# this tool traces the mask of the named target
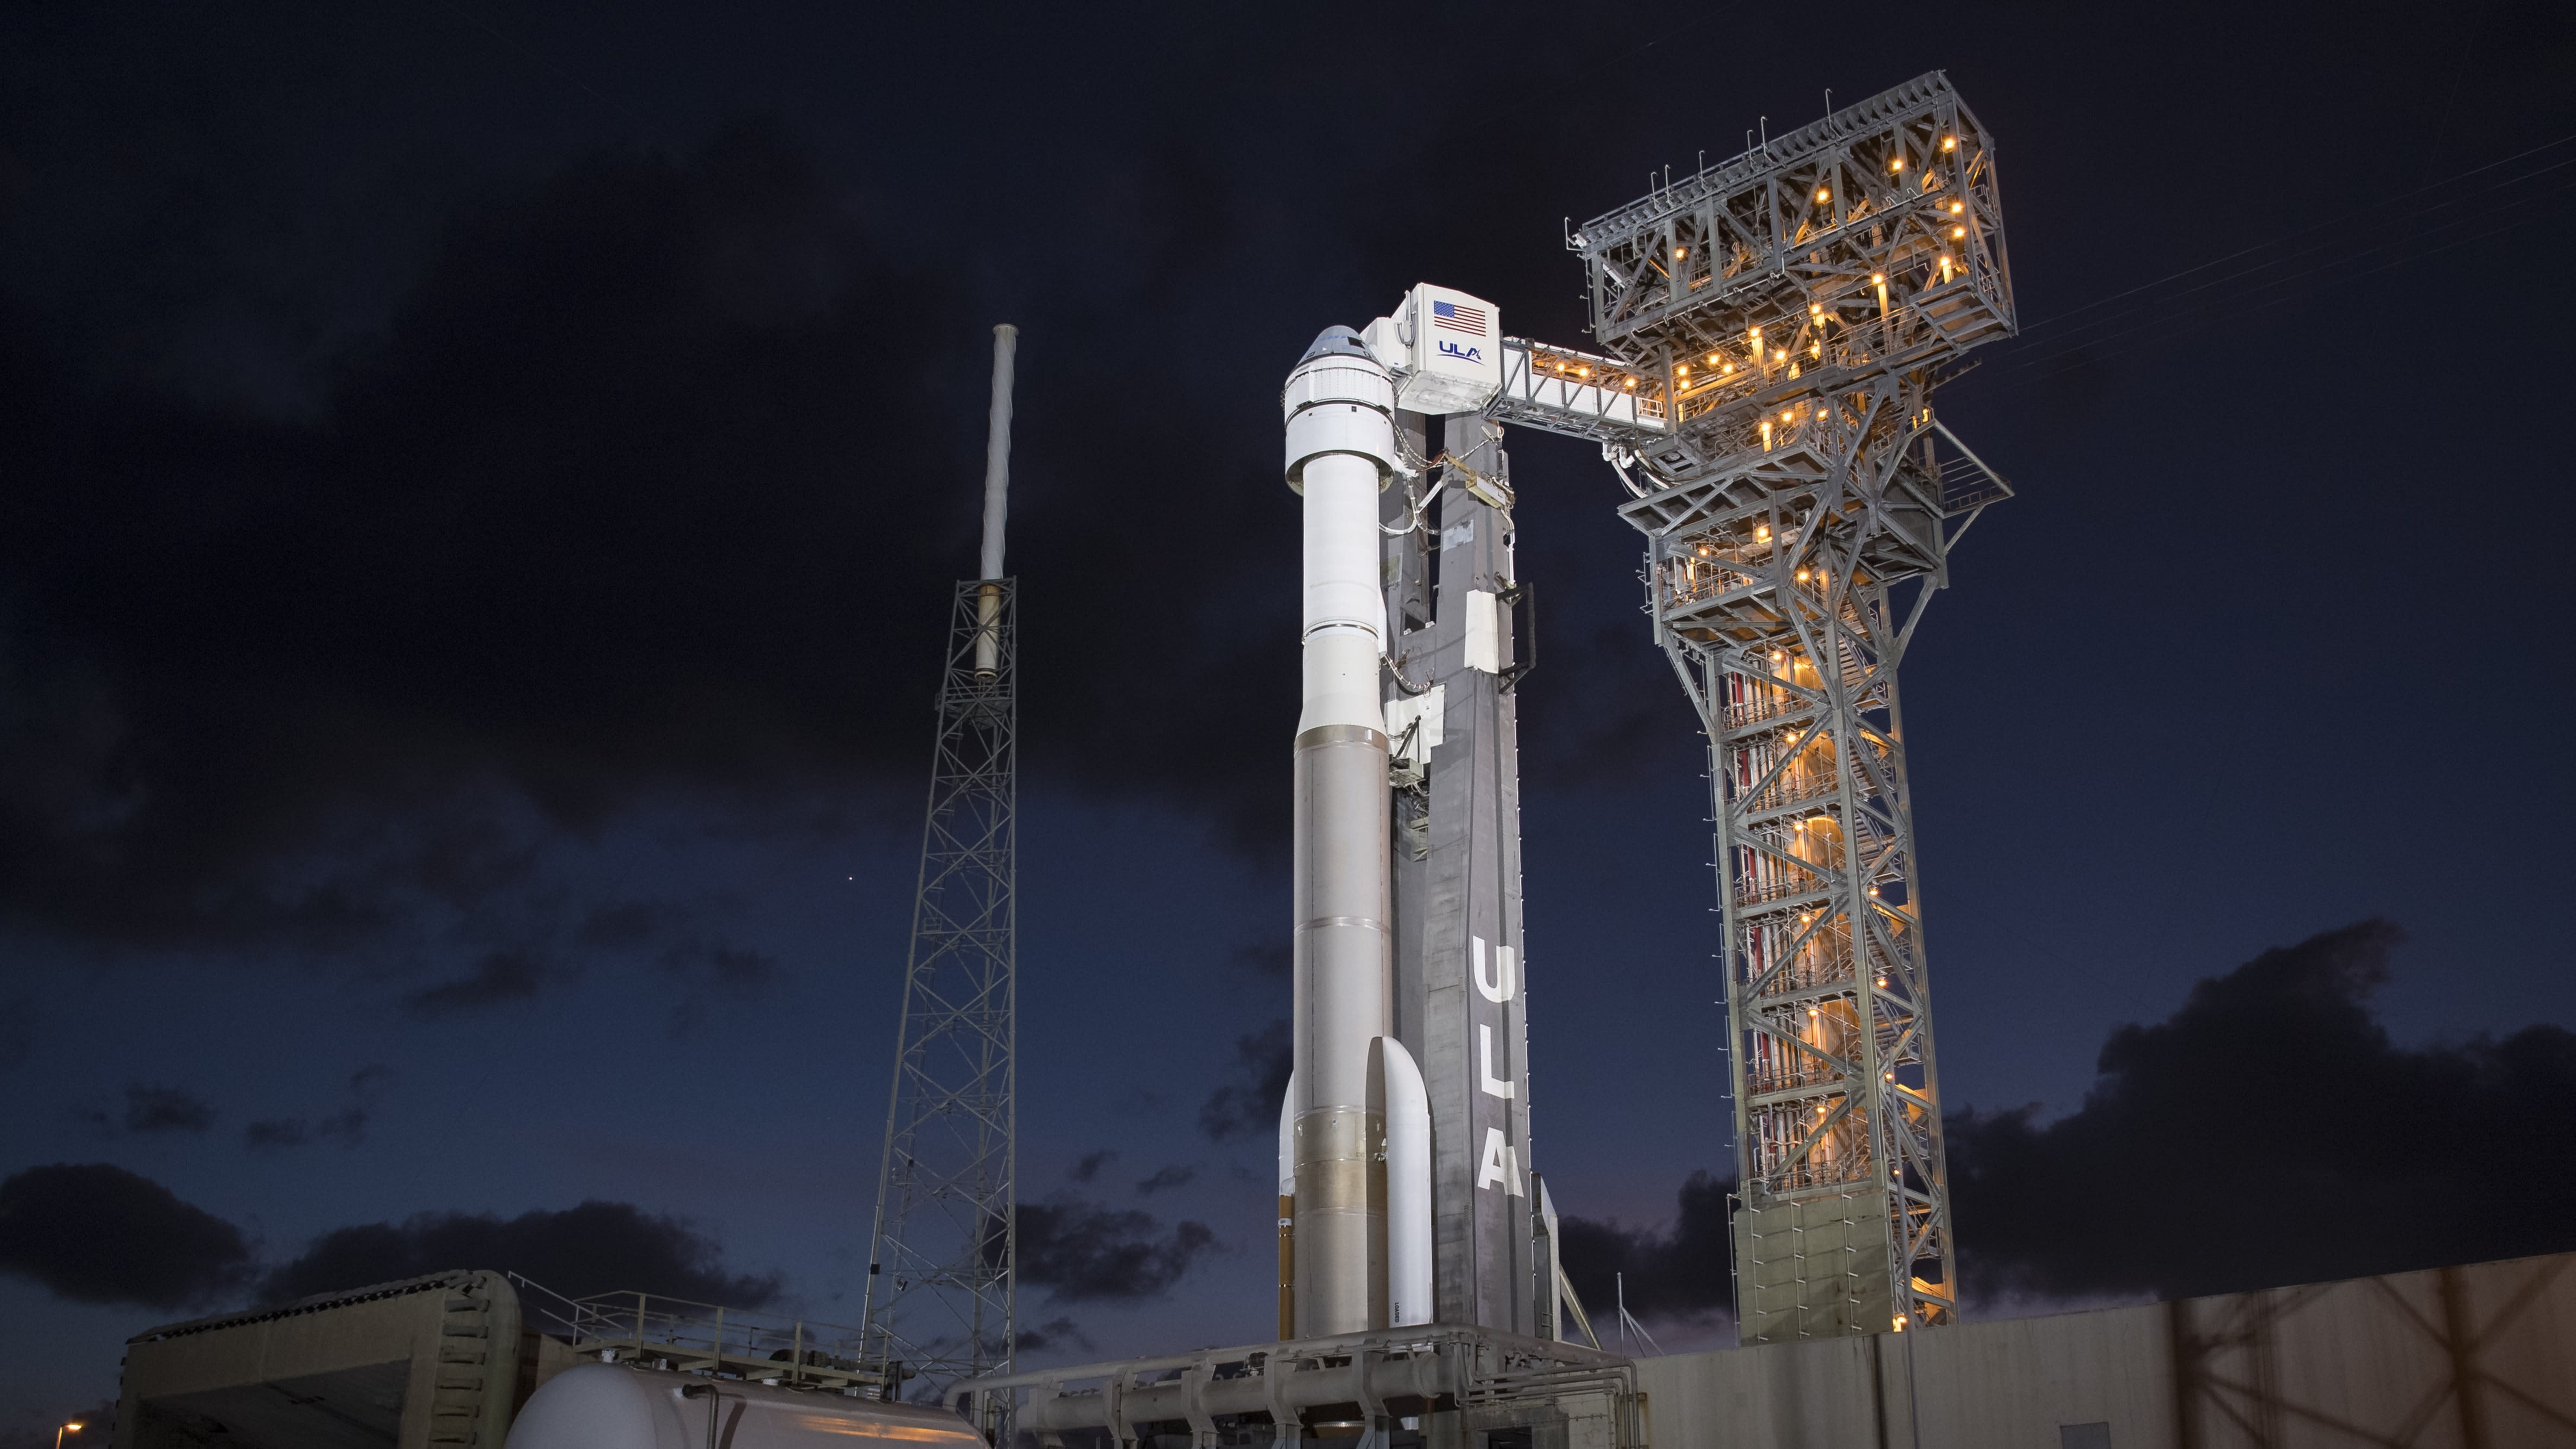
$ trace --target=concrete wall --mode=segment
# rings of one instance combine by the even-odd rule
[[[2576,1444],[2576,1253],[2118,1309],[1956,1326],[1916,1333],[1816,1339],[1639,1361],[1653,1449],[2320,1449],[2325,1446],[2404,1445],[2416,1449],[2515,1449]]]

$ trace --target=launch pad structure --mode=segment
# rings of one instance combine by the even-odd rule
[[[1602,382],[1642,396],[1662,422],[1602,439],[1633,496],[1620,512],[1647,537],[1648,614],[1709,736],[1740,1206],[1734,1216],[1739,1334],[1744,1343],[1939,1325],[1955,1319],[1957,1295],[1917,850],[1904,754],[1897,668],[1962,534],[2011,488],[1939,422],[1932,391],[1968,350],[2015,328],[1992,139],[1936,72],[1583,225],[1567,239],[1587,267],[1594,337],[1615,359]]]
[[[1505,424],[1596,441],[1627,493],[1619,512],[1645,536],[1646,613],[1707,734],[1738,1188],[1732,1222],[1741,1343],[1905,1333],[1954,1323],[1958,1301],[1918,862],[1897,669],[1965,531],[2011,489],[1938,420],[1932,394],[1971,349],[2015,329],[1992,139],[1936,71],[1674,183],[1566,233],[1586,269],[1594,353],[1504,335],[1492,302],[1425,283],[1364,329],[1327,328],[1283,389],[1287,477],[1304,511],[1303,710],[1295,735],[1294,1062],[1280,1121],[1280,1343],[972,1379],[951,1394],[972,1419],[1041,1444],[1180,1449],[1355,1436],[1368,1449],[1643,1449],[1646,1419],[1630,1361],[1600,1350],[1557,1260],[1555,1212],[1533,1154],[1525,1003],[1534,965],[1523,943],[1514,687],[1530,671]]]
[[[863,1310],[865,1355],[895,1395],[907,1377],[943,1382],[1013,1367],[1016,1341],[1016,944],[1017,588],[1003,570],[1016,327],[996,326],[979,577],[957,583],[937,708],[938,725]]]

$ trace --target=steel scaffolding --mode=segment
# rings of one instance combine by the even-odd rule
[[[1647,536],[1648,613],[1708,733],[1737,1154],[1736,1299],[1743,1343],[1950,1322],[1957,1298],[1918,873],[1896,671],[1931,594],[1948,583],[1948,552],[1983,509],[2012,491],[1935,418],[1931,392],[1966,351],[2015,327],[1992,142],[1939,73],[1932,73],[1676,182],[1568,233],[1587,268],[1595,355],[1510,339],[1497,418],[1599,441],[1633,496],[1621,513]]]
[[[951,643],[938,702],[939,721],[863,1318],[869,1361],[886,1366],[890,1395],[907,1376],[934,1382],[1012,1368],[1014,1361],[1016,839],[1016,581],[1003,578],[963,581],[956,586]]]

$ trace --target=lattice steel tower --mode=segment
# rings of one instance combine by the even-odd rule
[[[1948,583],[1948,552],[1985,506],[2011,494],[1935,417],[1931,393],[1967,350],[2015,327],[1990,137],[1935,72],[1663,188],[1568,235],[1589,270],[1592,331],[1608,358],[1519,343],[1496,416],[1600,439],[1634,494],[1621,513],[1647,536],[1648,613],[1709,735],[1740,1204],[1734,1218],[1740,1334],[1746,1343],[1947,1323],[1957,1302],[1918,868],[1896,670],[1932,593]]]
[[[879,1188],[863,1320],[871,1359],[933,1382],[1012,1368],[1015,1353],[1016,589],[1002,572],[1016,328],[996,326],[980,578],[956,585],[951,637],[937,706],[939,720]]]

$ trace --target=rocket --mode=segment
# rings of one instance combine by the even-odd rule
[[[1282,1334],[1294,1338],[1354,1332],[1431,1320],[1430,1124],[1422,1074],[1394,1032],[1388,737],[1379,691],[1387,625],[1380,579],[1379,493],[1397,477],[1394,383],[1387,369],[1348,327],[1321,333],[1291,374],[1284,393],[1287,484],[1303,498],[1301,711],[1294,740],[1293,921],[1293,1073],[1282,1113]]]

